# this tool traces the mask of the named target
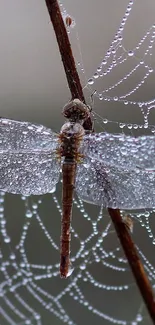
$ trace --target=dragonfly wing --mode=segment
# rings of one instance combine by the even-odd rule
[[[41,125],[35,124],[33,124],[29,122],[17,121],[9,119],[4,118],[0,118],[0,152],[7,151],[12,151],[10,152],[17,150],[19,151],[24,150],[28,152],[30,152],[33,150],[39,150],[39,151],[48,149],[52,151],[51,152],[55,150],[57,146],[57,137],[56,133],[52,131],[52,130]]]
[[[155,172],[145,171],[138,169],[124,169],[112,166],[112,167],[107,166],[97,160],[86,158],[84,163],[78,166],[76,182],[76,189],[79,196],[84,201],[98,205],[102,205],[105,207],[125,209],[131,209],[150,208],[155,207]]]
[[[150,170],[155,169],[155,136],[141,136],[136,138],[122,134],[117,134],[99,133],[97,134],[93,134],[85,136],[81,146],[81,151],[86,157],[93,158],[103,163],[108,166],[112,166],[120,168],[134,169],[139,168],[145,170]]]
[[[55,151],[58,145],[57,139],[57,135],[49,129],[41,125],[32,124],[28,122],[23,122],[0,118],[0,189],[7,192],[18,194],[31,195],[29,194],[39,195],[52,191],[59,179],[59,174],[60,168],[59,163],[55,156]]]

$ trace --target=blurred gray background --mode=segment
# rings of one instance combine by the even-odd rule
[[[70,99],[70,95],[52,26],[44,0],[17,0],[9,1],[1,0],[0,5],[0,115],[4,117],[33,122],[47,126],[58,132],[64,120],[60,110]],[[63,5],[67,11],[75,20],[76,26],[71,30],[69,35],[76,60],[84,67],[84,74],[79,68],[79,73],[87,100],[101,117],[96,123],[96,130],[101,129],[121,132],[117,123],[102,124],[102,118],[118,122],[143,124],[143,115],[138,105],[124,105],[118,102],[105,102],[95,98],[92,104],[89,96],[96,90],[101,91],[123,77],[125,72],[129,73],[136,63],[142,59],[149,42],[148,39],[136,55],[126,60],[125,64],[112,71],[109,76],[96,81],[91,88],[85,87],[87,81],[96,71],[104,57],[120,25],[129,1],[125,0],[84,0],[64,0]],[[129,284],[129,290],[113,291],[95,287],[92,283],[86,280],[85,271],[82,272],[82,278],[78,281],[78,285],[85,299],[101,312],[101,316],[89,311],[87,307],[72,298],[69,294],[65,294],[60,300],[65,312],[75,324],[81,325],[86,323],[91,325],[95,323],[106,325],[117,320],[119,324],[137,325],[135,321],[139,309],[143,307],[141,299],[129,269],[125,263],[125,272],[116,270],[116,260],[112,263],[109,256],[107,260],[113,267],[99,263],[90,263],[88,270],[95,280],[107,286],[112,286]],[[13,304],[27,315],[27,323],[19,318],[5,301],[5,297],[1,297],[0,318],[1,325],[12,324],[37,324],[41,325],[58,324],[64,324],[61,320],[50,312],[21,285],[17,291],[29,305],[41,315],[40,323],[32,317],[32,312],[24,309],[16,299],[15,295],[6,290],[6,296]],[[154,23],[155,5],[154,0],[136,0],[124,30],[122,44],[127,52],[135,48],[145,34]],[[59,263],[59,251],[52,249],[37,221],[33,218],[25,244],[25,252],[29,263],[42,265]],[[19,242],[25,218],[25,206],[19,196],[6,194],[5,199],[5,215],[7,230],[11,240],[9,248],[5,247],[2,235],[2,261],[8,261],[10,250],[15,252],[15,247]],[[52,195],[49,194],[41,198],[42,202],[39,207],[39,215],[50,235],[59,246],[60,226],[60,216],[53,202]],[[140,227],[139,223],[135,221],[133,238],[152,266],[152,274],[155,270],[154,248],[145,227]],[[51,279],[46,276],[44,280],[34,282],[41,288],[53,296],[60,294],[67,286],[72,284],[73,276],[64,281],[57,276]],[[146,101],[154,98],[154,71],[140,89],[128,99],[135,101]],[[84,239],[93,230],[85,220],[79,210],[74,208],[73,226],[79,235],[79,239]],[[119,96],[127,92],[137,85],[138,81],[142,79],[143,70],[139,69],[135,77],[129,78],[128,82],[123,84],[122,88],[115,88],[111,96]],[[112,251],[120,245],[113,231],[105,242],[105,250]],[[97,218],[99,209],[86,203],[85,207],[92,220]],[[103,212],[103,219],[100,223],[99,234],[103,232],[109,220],[106,212]],[[152,54],[146,58],[147,63],[154,69],[155,63],[154,48]],[[140,324],[151,324],[145,308],[141,314],[146,317]],[[72,255],[76,253],[79,242],[73,239],[72,244]],[[154,110],[150,109],[149,124],[154,124],[155,118]],[[61,183],[57,190],[56,194],[61,204]],[[15,269],[10,267],[8,272],[10,279],[15,273]],[[80,259],[75,266],[75,275],[79,273]],[[17,264],[21,262],[21,255],[17,253],[16,260]],[[10,319],[3,317],[2,308],[9,315]],[[53,308],[60,312],[60,306],[53,303]],[[1,284],[4,280],[4,273],[1,269]],[[31,198],[29,203],[36,202],[38,198]],[[153,232],[153,216],[150,225]],[[77,294],[75,287],[72,293]],[[124,254],[119,251],[120,257]]]

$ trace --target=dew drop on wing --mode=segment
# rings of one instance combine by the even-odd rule
[[[56,186],[54,186],[50,191],[49,193],[53,194],[53,192],[54,194],[56,190]]]

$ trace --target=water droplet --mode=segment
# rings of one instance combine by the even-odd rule
[[[118,38],[119,42],[120,41],[123,39],[122,35],[119,35]]]
[[[108,123],[108,119],[103,119],[103,123],[106,124]]]
[[[95,73],[93,77],[96,79],[100,76],[99,75],[98,73]]]
[[[115,48],[113,48],[111,52],[113,53],[111,54],[115,54],[116,52]]]
[[[34,204],[33,202],[32,207],[35,211],[38,207],[39,206],[35,203]]]
[[[106,231],[102,233],[102,237],[106,237],[107,236],[107,232]]]
[[[136,318],[137,321],[140,322],[144,319],[143,318],[141,314],[138,314]]]
[[[126,156],[128,153],[126,148],[122,147],[120,151],[121,151],[122,155]]]
[[[89,168],[90,167],[90,163],[88,162],[89,163],[85,162],[87,163],[83,163],[83,165],[85,168]]]
[[[10,237],[6,236],[4,239],[5,244],[6,243],[10,243],[11,240]]]
[[[25,214],[25,215],[27,218],[31,218],[32,216],[33,215],[31,210],[27,210]]]
[[[86,268],[86,264],[81,264],[80,267],[81,270],[85,270]]]
[[[132,129],[132,124],[127,124],[127,128],[129,129]]]
[[[108,62],[104,59],[102,62],[102,65],[106,65],[107,63]]]
[[[48,192],[50,193],[54,193],[56,190],[56,186],[54,186],[51,191]]]
[[[36,320],[40,320],[41,316],[39,314],[35,314],[34,317]]]
[[[11,253],[10,255],[10,259],[12,260],[16,260],[14,259],[16,258],[14,253]]]
[[[125,123],[119,123],[119,127],[122,128],[126,127],[125,126]]]
[[[94,81],[91,77],[88,81],[89,86],[90,85],[93,85],[94,83]]]
[[[30,325],[31,324],[31,320],[26,319],[28,320],[25,321],[25,325]]]
[[[68,271],[66,278],[67,277],[71,276],[74,270],[74,269],[70,264]]]
[[[107,56],[109,57],[111,53],[111,51],[109,49],[107,52]]]
[[[22,200],[26,200],[26,196],[22,195],[21,198]]]
[[[128,56],[132,57],[134,54],[135,53],[131,50],[129,51],[128,52]]]

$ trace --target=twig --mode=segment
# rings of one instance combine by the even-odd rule
[[[130,235],[118,209],[114,209],[108,208],[109,215],[110,215],[114,225],[116,231],[119,238],[125,254],[127,259],[129,263],[135,279],[144,300],[149,313],[152,318],[153,322],[154,325],[155,323],[155,304],[153,292],[149,281],[146,274],[142,263],[139,258],[138,253]]]
[[[53,27],[54,29],[57,40],[58,45],[65,71],[72,98],[73,99],[77,98],[85,103],[85,100],[81,84],[77,70],[71,47],[69,40],[68,35],[57,0],[45,0]],[[93,124],[91,118],[88,118],[84,123],[83,125],[86,131],[87,130],[88,130],[92,131],[93,127]]]
[[[149,314],[153,321],[153,324],[155,324],[155,303],[152,289],[139,257],[135,246],[133,242],[125,224],[122,220],[120,213],[118,209],[109,209],[108,210],[115,227],[118,236],[133,273],[133,274],[138,286],[148,310]],[[49,13],[55,32],[65,71],[68,83],[71,93],[73,99],[77,98],[85,102],[85,99],[83,93],[82,88],[79,77],[77,71],[68,36],[57,0],[45,0]],[[84,126],[85,130],[92,130],[92,121],[90,117],[86,122]]]

